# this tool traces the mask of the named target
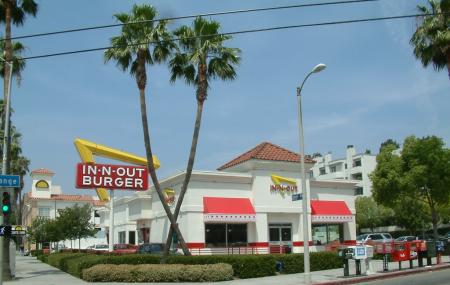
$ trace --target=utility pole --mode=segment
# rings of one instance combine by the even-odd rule
[[[9,137],[10,129],[9,125],[10,121],[10,109],[11,87],[13,67],[13,62],[7,62],[4,58],[0,57],[5,63],[9,65],[10,71],[8,83],[8,87],[6,97],[6,102],[4,102],[5,113],[4,132],[3,148],[2,171],[2,175],[6,175],[7,169],[7,162],[9,154],[8,152],[10,140]],[[0,285],[2,285],[4,276],[3,275],[3,266],[5,266],[4,262],[4,245],[5,237],[0,235]],[[0,214],[0,225],[4,225],[5,221],[4,215]],[[11,192],[9,188],[5,188],[7,189],[3,190],[9,192],[11,198]],[[9,266],[9,262],[8,264],[6,266]],[[9,250],[9,244],[8,247]]]

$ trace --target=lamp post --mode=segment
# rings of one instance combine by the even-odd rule
[[[9,125],[10,119],[9,121],[10,113],[10,99],[11,87],[13,67],[13,61],[9,62],[1,56],[0,60],[2,60],[10,67],[10,71],[8,83],[8,87],[6,97],[6,105],[4,105],[5,116],[4,119],[5,120],[4,125],[4,135],[3,148],[2,169],[2,175],[6,175],[6,168],[8,156],[9,132],[10,130]],[[0,285],[3,284],[3,251],[4,237],[0,235]],[[0,213],[0,225],[4,225],[4,217]],[[8,188],[5,188],[6,191],[10,192]]]
[[[313,69],[305,78],[302,83],[300,87],[297,87],[298,112],[299,135],[301,172],[302,194],[303,194],[302,201],[303,228],[304,259],[304,271],[306,283],[309,284],[310,282],[310,266],[309,243],[309,234],[308,211],[308,204],[309,198],[307,194],[306,186],[306,182],[304,154],[304,136],[302,118],[301,93],[303,87],[307,79],[314,73],[320,72],[326,68],[326,64],[317,64]]]

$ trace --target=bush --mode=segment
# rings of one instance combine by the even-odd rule
[[[40,254],[42,255],[38,255],[37,258],[39,260],[45,263],[49,262],[48,261],[48,256],[50,255],[46,254]]]
[[[220,263],[218,264],[196,265],[164,264],[127,265],[97,265],[83,271],[83,279],[89,282],[210,282],[231,280],[233,275],[232,265]]]
[[[242,279],[249,278],[263,277],[268,276],[275,275],[276,271],[275,265],[276,263],[274,256],[270,255],[212,255],[210,256],[171,256],[167,259],[167,263],[174,264],[205,264],[226,263],[232,265],[234,276]]]
[[[67,271],[67,262],[68,260],[86,256],[86,254],[80,253],[73,254],[71,253],[56,253],[48,256],[48,261],[47,263],[52,266],[56,267],[62,270],[63,271]]]
[[[31,250],[30,252],[31,256],[38,256],[43,254],[43,250]]]
[[[338,257],[336,253],[332,252],[312,252],[310,255],[310,267],[311,271],[317,271],[338,268],[342,267],[342,258]],[[284,268],[282,272],[287,274],[296,273],[304,273],[304,258],[303,254],[290,254],[288,255],[275,255],[276,260],[281,262],[284,264]]]

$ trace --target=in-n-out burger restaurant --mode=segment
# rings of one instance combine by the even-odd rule
[[[295,252],[303,252],[302,215],[302,201],[292,201],[292,194],[301,193],[299,156],[295,153],[270,143],[262,143],[220,167],[217,171],[194,171],[178,219],[180,229],[188,246],[193,254],[205,254],[230,252],[267,253],[273,247],[288,245]],[[356,238],[354,196],[354,182],[346,180],[334,180],[320,181],[307,179],[306,184],[310,203],[308,211],[310,226],[310,243],[312,251],[323,251],[329,243],[354,243]],[[153,188],[144,193],[139,193],[128,199],[128,219],[136,222],[138,232],[147,232],[147,237],[139,242],[165,242],[170,225],[157,194]],[[173,211],[178,197],[185,172],[166,178],[160,182]],[[314,161],[306,157],[306,171],[313,166]]]

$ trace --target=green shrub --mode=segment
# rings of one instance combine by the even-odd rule
[[[342,258],[338,257],[336,253],[332,252],[312,252],[310,255],[310,267],[311,271],[317,271],[338,268],[342,267]],[[296,273],[304,273],[304,259],[303,254],[286,254],[284,255],[274,255],[276,260],[281,262],[284,264],[284,268],[282,272],[287,274]]]
[[[48,256],[50,255],[44,254],[40,254],[42,255],[38,255],[37,258],[39,260],[45,263],[49,262],[48,261]]]
[[[43,254],[43,250],[31,250],[30,252],[31,256],[38,256]]]
[[[57,253],[49,255],[48,260],[48,264],[52,266],[56,267],[62,270],[63,271],[67,271],[67,261],[71,259],[75,259],[81,257],[86,256],[86,254],[80,253]]]
[[[174,264],[205,264],[226,263],[232,265],[234,276],[242,279],[247,278],[254,278],[275,275],[276,271],[275,266],[275,258],[271,255],[211,255],[209,256],[171,256],[167,259],[167,263]]]
[[[102,262],[106,255],[105,256],[101,255],[83,255],[70,259],[66,260],[65,268],[66,266],[66,272],[70,274],[79,278],[81,278],[82,272],[82,270],[98,264],[103,264],[106,262]]]
[[[89,282],[213,282],[218,281],[231,280],[233,275],[232,265],[226,264],[222,264],[193,265],[169,264],[123,265],[97,265],[83,270],[83,279]]]

